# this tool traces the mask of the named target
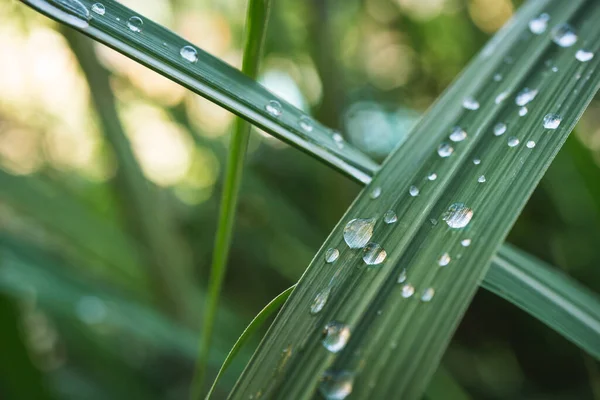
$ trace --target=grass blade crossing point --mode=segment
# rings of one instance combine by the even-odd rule
[[[243,172],[245,156],[250,133],[250,123],[238,117],[230,143],[224,185],[219,214],[218,226],[215,241],[207,296],[200,341],[200,349],[192,384],[191,393],[191,399],[200,399],[203,381],[208,360],[216,315],[230,247],[238,197]],[[270,0],[249,0],[246,21],[246,35],[242,71],[251,78],[256,79],[267,27],[270,8]]]

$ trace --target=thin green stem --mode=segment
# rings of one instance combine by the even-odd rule
[[[226,266],[231,242],[239,189],[241,183],[246,152],[250,131],[250,124],[238,117],[230,144],[223,191],[220,208],[217,233],[215,240],[212,263],[200,343],[199,354],[191,387],[190,398],[198,400],[201,396],[206,369],[218,306],[219,298],[226,270]],[[251,78],[256,78],[265,36],[270,6],[270,0],[249,0],[246,23],[246,39],[243,58],[242,71]]]

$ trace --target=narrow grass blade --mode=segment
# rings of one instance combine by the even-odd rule
[[[254,332],[261,327],[264,323],[287,299],[296,286],[294,285],[287,289],[276,297],[270,302],[259,312],[245,329],[231,349],[219,371],[206,397],[207,400],[211,397],[220,379],[242,347],[243,347]]]
[[[302,112],[283,100],[278,98],[262,86],[229,65],[199,49],[170,31],[113,0],[104,0],[105,13],[101,15],[90,11],[95,1],[89,0],[68,1],[58,0],[20,0],[25,4],[58,21],[70,26],[160,73],[170,79],[211,100],[266,131],[327,163],[354,179],[363,182],[369,182],[369,176],[379,167],[376,163],[346,142],[338,140],[331,130],[309,118]],[[128,21],[135,17],[142,21],[139,30],[129,28]],[[77,7],[65,5],[78,3]]]
[[[534,258],[514,248],[505,245],[493,260],[492,266],[488,272],[482,286],[516,305],[552,328],[596,358],[600,360],[600,300],[596,294],[590,291],[566,275]]]
[[[246,151],[250,133],[250,123],[238,117],[230,143],[223,191],[220,207],[217,231],[214,244],[212,262],[202,328],[199,353],[191,389],[191,399],[200,399],[208,359],[221,290],[225,274],[228,255],[230,249],[239,191],[242,179]],[[266,31],[270,9],[270,0],[249,0],[246,21],[246,34],[243,58],[242,72],[254,79],[257,77]]]
[[[569,1],[547,0],[526,3],[512,21],[497,34],[415,128],[406,143],[394,152],[354,203],[313,260],[234,389],[233,400],[259,394],[268,398],[310,399],[318,389],[327,397],[336,387],[352,392],[352,398],[420,398],[461,318],[486,273],[491,260],[543,174],[600,85],[600,56],[582,63],[574,55],[583,45],[596,55],[600,47],[600,3],[593,1]],[[334,328],[328,330],[337,346],[322,343],[324,329],[332,320],[343,324],[345,334],[338,338]],[[544,12],[550,16],[545,32],[531,33],[528,23]],[[329,288],[329,298],[320,312],[311,314],[311,305],[318,294]],[[568,21],[577,33],[577,45],[566,46],[572,39],[561,25]],[[329,248],[338,248],[339,256],[331,266],[324,259]],[[293,355],[284,361],[278,353],[269,350],[292,346]],[[508,129],[499,135],[497,125],[503,123]],[[452,135],[455,125],[466,132]],[[393,219],[383,217],[390,210],[397,216]],[[537,94],[524,96],[525,87]],[[528,105],[523,104],[523,97],[530,97]],[[428,179],[433,172],[438,179]],[[527,114],[520,110],[527,105]]]

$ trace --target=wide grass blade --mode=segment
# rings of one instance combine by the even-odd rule
[[[269,398],[311,398],[319,387],[328,396],[336,387],[352,392],[352,398],[420,398],[456,327],[488,269],[488,265],[539,180],[596,91],[600,80],[598,56],[583,63],[574,56],[581,46],[595,54],[600,48],[600,28],[595,22],[600,16],[600,4],[593,1],[534,1],[526,4],[509,24],[502,29],[420,122],[403,146],[393,153],[328,238],[284,307],[232,393],[234,399],[260,394]],[[350,339],[329,351],[322,343],[323,334],[336,335],[335,328],[324,329],[333,320],[350,329]],[[550,16],[545,32],[531,33],[528,23],[544,12]],[[361,250],[349,248],[344,242],[353,242],[348,230],[358,230],[356,219],[363,219],[355,244],[359,248],[368,240],[374,243]],[[562,23],[570,22],[577,33],[577,45],[568,46]],[[312,302],[326,290],[331,292],[320,313],[310,313]],[[339,256],[331,266],[325,262],[327,249],[338,248]],[[293,355],[283,362],[275,350],[291,346]],[[527,87],[538,92],[525,106],[522,93]],[[391,209],[398,222],[386,223],[384,216]],[[466,132],[467,139],[461,134],[449,136],[458,125]],[[495,126],[506,123],[507,130],[499,135]]]
[[[305,151],[360,182],[369,182],[369,176],[379,167],[376,163],[336,135],[329,129],[309,117],[236,69],[196,47],[170,31],[113,0],[102,1],[106,12],[102,15],[90,11],[96,1],[86,0],[71,1],[55,0],[20,0],[25,4],[54,19],[70,26],[118,51],[225,108],[284,141]],[[130,28],[128,23],[131,17],[142,20],[139,30]],[[78,7],[64,5],[77,3]]]

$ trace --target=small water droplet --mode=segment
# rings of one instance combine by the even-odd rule
[[[436,291],[432,288],[428,288],[424,290],[422,295],[421,297],[421,301],[426,302],[427,302],[431,301],[434,296],[435,292]]]
[[[97,14],[102,16],[103,15],[105,14],[105,6],[101,3],[96,3],[92,5],[91,10]]]
[[[415,291],[414,286],[413,286],[410,284],[406,284],[402,287],[401,292],[402,297],[407,298],[411,297],[414,293]]]
[[[375,243],[370,243],[365,246],[363,253],[363,261],[368,265],[378,265],[384,262],[385,258],[387,257],[387,253],[379,244]]]
[[[450,144],[446,143],[441,143],[438,147],[437,151],[439,156],[443,158],[446,158],[450,156],[454,151],[453,147]]]
[[[481,162],[482,161],[478,158],[474,158],[473,160],[473,164],[475,165],[479,165]]]
[[[353,375],[348,372],[343,371],[341,372],[327,371],[322,378],[319,389],[321,393],[326,400],[343,400],[351,394],[353,387]]]
[[[555,27],[552,33],[552,38],[555,43],[561,47],[569,47],[575,44],[577,40],[577,35],[574,29],[568,24],[564,23]]]
[[[319,292],[315,297],[311,305],[310,309],[310,313],[313,315],[318,314],[323,309],[327,302],[331,292],[331,287],[328,286],[328,287]]]
[[[433,181],[437,179],[437,174],[435,173],[431,173],[430,175],[429,173],[428,180]]]
[[[451,258],[449,254],[448,253],[444,253],[438,260],[438,265],[441,266],[445,266],[449,264],[451,260]]]
[[[584,49],[580,49],[576,51],[575,57],[576,59],[581,62],[585,62],[589,61],[594,57],[594,53],[590,51]]]
[[[382,315],[383,311],[382,310],[378,310],[377,313],[377,315]]]
[[[454,142],[460,142],[467,138],[467,134],[465,130],[458,126],[453,127],[449,139]]]
[[[551,71],[554,72],[558,72],[559,70],[560,69],[556,66],[552,66],[554,67],[551,67]]]
[[[529,24],[529,30],[534,34],[539,35],[546,31],[547,27],[547,24],[550,18],[549,14],[544,13],[529,21],[528,26]]]
[[[134,32],[138,33],[142,31],[143,23],[142,19],[140,17],[134,16],[127,21],[127,25],[130,30]]]
[[[507,139],[507,143],[509,147],[513,147],[517,146],[520,142],[518,138],[513,136],[512,136]]]
[[[515,99],[515,103],[519,106],[523,106],[527,104],[533,100],[536,96],[538,94],[538,90],[536,89],[530,89],[526,87],[518,93]]]
[[[338,258],[340,254],[339,250],[335,248],[329,248],[325,253],[325,259],[326,263],[331,263],[335,262]]]
[[[278,101],[274,100],[270,100],[265,107],[265,110],[272,116],[277,118],[281,116],[283,111],[281,104]]]
[[[465,109],[473,110],[477,110],[480,106],[479,102],[472,97],[469,96],[464,99],[462,104]]]
[[[184,46],[180,49],[180,53],[181,57],[188,61],[192,63],[194,63],[198,61],[198,53],[197,51],[194,47],[187,45],[185,46]]]
[[[495,104],[499,104],[505,100],[509,95],[509,93],[508,91],[504,91],[497,95],[495,99]]]
[[[464,239],[461,241],[461,245],[464,247],[466,247],[470,246],[471,242],[471,239]]]
[[[409,189],[409,194],[413,197],[414,197],[418,196],[420,192],[418,188],[416,186],[412,185]]]
[[[531,140],[526,143],[526,147],[531,149],[535,147],[536,143],[532,140]]]
[[[480,183],[482,183],[486,182],[486,179],[484,175],[481,175],[478,179],[479,184]]]
[[[407,277],[407,273],[406,269],[402,269],[402,270],[399,275],[397,281],[399,283],[404,283],[406,281]]]
[[[338,132],[334,132],[332,136],[333,139],[338,148],[340,148],[340,149],[344,147],[344,139],[342,135]]]
[[[559,115],[550,113],[544,116],[543,120],[543,124],[544,128],[553,130],[558,128],[560,124],[562,119]]]
[[[323,338],[322,342],[324,347],[332,353],[336,353],[340,351],[344,348],[348,341],[350,337],[350,329],[347,325],[337,321],[332,321],[325,325],[323,332]]]
[[[298,123],[301,129],[305,131],[306,132],[312,132],[314,128],[314,123],[311,118],[310,118],[306,116],[302,116],[299,120]]]
[[[507,125],[504,123],[499,123],[495,125],[493,129],[493,132],[495,136],[500,136],[504,134],[505,133],[507,129]]]
[[[349,247],[355,249],[364,247],[370,240],[373,234],[373,229],[376,221],[373,217],[368,219],[353,219],[346,224],[343,233],[344,240]]]
[[[520,117],[525,116],[528,112],[528,111],[527,107],[523,106],[521,108],[520,106],[518,113]]]
[[[376,187],[371,191],[370,195],[371,199],[376,199],[381,196],[382,191],[381,187]]]
[[[447,224],[449,227],[457,229],[458,228],[462,228],[468,225],[471,220],[473,216],[473,211],[469,208],[463,203],[453,203],[443,215],[442,218]]]
[[[384,215],[384,222],[388,224],[392,224],[396,222],[397,222],[397,217],[396,213],[392,210],[388,210]]]
[[[494,81],[498,82],[502,80],[503,78],[501,74],[497,73],[496,73],[493,78]]]
[[[436,219],[432,218],[431,217],[430,222],[433,226],[436,226],[438,222]]]

